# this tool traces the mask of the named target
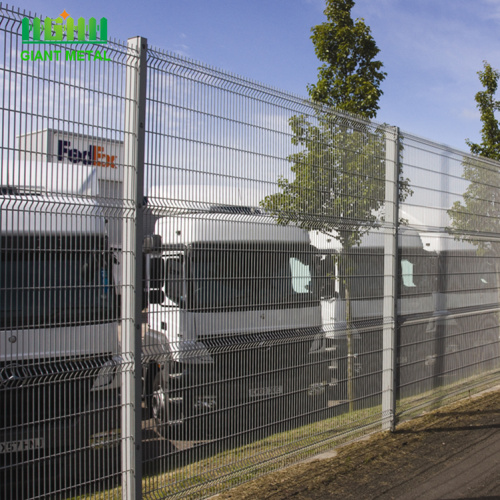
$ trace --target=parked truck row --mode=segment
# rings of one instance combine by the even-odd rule
[[[163,214],[144,241],[148,319],[143,339],[143,396],[147,417],[155,419],[158,432],[166,438],[200,440],[226,437],[250,430],[271,430],[306,423],[322,417],[349,398],[376,404],[381,395],[384,254],[381,236],[375,229],[347,254],[330,235],[327,239],[294,226],[278,226],[271,217],[253,208],[213,205],[205,208]],[[4,403],[0,424],[0,465],[3,475],[13,476],[14,467],[47,459],[68,450],[91,449],[96,436],[120,427],[119,383],[119,324],[122,318],[113,269],[120,260],[108,247],[105,219],[96,204],[83,197],[53,197],[4,186],[1,196],[0,394]],[[399,232],[398,351],[397,381],[401,398],[432,387],[499,364],[498,293],[497,259],[466,242],[456,241],[445,234],[424,232],[409,226]],[[354,372],[348,372],[348,358],[353,357]],[[346,390],[351,377],[355,391]],[[347,315],[347,285],[350,303]]]

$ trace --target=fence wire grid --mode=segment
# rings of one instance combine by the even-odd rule
[[[89,49],[88,44],[44,44],[41,53],[58,51],[60,60],[50,60],[22,41],[22,21],[36,17],[1,5],[0,10],[1,145],[0,242],[0,498],[206,498],[242,482],[293,463],[375,429],[390,429],[426,408],[496,384],[500,373],[499,303],[500,239],[497,204],[500,165],[423,139],[391,127],[311,104],[306,100],[148,46],[142,37],[89,47],[106,55],[104,60],[71,56]]]

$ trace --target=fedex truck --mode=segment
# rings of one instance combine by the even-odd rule
[[[0,414],[0,496],[8,499],[12,482],[24,483],[22,496],[42,494],[46,486],[41,476],[50,469],[57,474],[61,488],[68,469],[79,470],[85,467],[78,452],[92,450],[96,437],[117,427],[119,416],[117,385],[115,378],[118,348],[118,307],[111,276],[112,258],[108,248],[105,222],[94,203],[75,196],[48,196],[21,188],[2,187],[0,201],[0,309],[0,399],[2,403]],[[66,468],[57,469],[58,458],[63,458]],[[30,471],[34,470],[40,480],[33,482]]]
[[[330,362],[321,325],[320,297],[317,282],[315,249],[311,246],[308,233],[298,227],[277,225],[273,219],[251,208],[213,205],[205,211],[192,210],[162,217],[156,222],[155,234],[146,238],[144,250],[147,255],[148,289],[148,326],[143,345],[145,372],[145,399],[150,413],[164,435],[189,438],[205,438],[228,435],[243,430],[273,428],[274,424],[292,425],[313,418],[328,405],[330,382]]]

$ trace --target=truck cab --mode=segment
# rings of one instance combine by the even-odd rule
[[[77,450],[88,452],[96,436],[118,427],[119,411],[117,405],[118,391],[115,378],[118,348],[118,306],[111,276],[112,259],[108,249],[105,223],[95,204],[79,199],[49,196],[11,187],[3,187],[0,200],[0,395],[3,408],[0,414],[0,462],[2,470],[2,485],[8,485],[12,479],[28,483],[25,487],[42,488],[42,480],[38,486],[27,481],[29,466],[48,471],[64,453]]]
[[[327,406],[328,368],[325,358],[324,333],[321,328],[321,311],[317,285],[315,253],[307,232],[297,227],[277,225],[272,218],[243,207],[219,209],[211,211],[163,217],[156,222],[155,235],[146,240],[149,300],[147,332],[142,346],[147,370],[145,394],[149,409],[164,434],[204,438],[234,431],[304,418],[312,411]]]

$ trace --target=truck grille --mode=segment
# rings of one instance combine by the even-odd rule
[[[85,409],[90,397],[90,390],[97,374],[102,366],[109,358],[89,358],[73,360],[42,362],[9,362],[0,364],[0,398],[2,405],[0,412],[0,431],[5,432],[16,427],[35,424],[50,423],[62,418],[66,419],[79,414]]]

